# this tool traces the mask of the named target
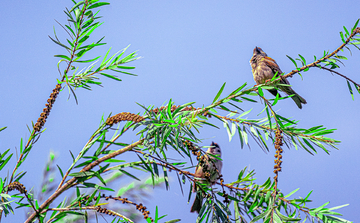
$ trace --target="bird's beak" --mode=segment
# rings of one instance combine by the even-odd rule
[[[261,49],[256,46],[254,50],[258,53],[260,53],[261,50],[259,50]]]

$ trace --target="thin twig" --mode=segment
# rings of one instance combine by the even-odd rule
[[[328,59],[336,54],[346,46],[352,39],[356,34],[360,33],[360,27],[357,27],[352,33],[345,41],[341,46],[334,51],[328,55],[310,64],[304,66],[295,70],[293,70],[287,74],[283,75],[282,78],[285,78],[293,76],[293,75],[302,71],[306,69],[311,67],[315,67],[320,63]],[[278,77],[277,80],[279,79]]]
[[[351,82],[359,88],[360,88],[360,85],[358,84],[357,83],[346,76],[338,72],[333,70],[319,65],[319,67],[332,73],[334,73],[342,77]]]

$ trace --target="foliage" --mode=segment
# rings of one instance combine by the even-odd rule
[[[242,147],[249,144],[250,136],[265,151],[269,151],[274,144],[276,152],[274,170],[275,176],[273,180],[269,177],[264,183],[260,184],[254,180],[255,171],[240,170],[238,177],[235,181],[225,184],[222,176],[217,184],[220,189],[202,185],[202,193],[206,194],[206,200],[199,214],[197,222],[276,222],[299,222],[306,219],[322,222],[349,222],[338,217],[340,214],[334,211],[344,206],[328,208],[328,202],[321,206],[313,208],[309,206],[311,191],[303,198],[292,198],[298,188],[285,196],[277,186],[278,174],[281,170],[282,156],[282,145],[291,148],[302,148],[313,155],[320,149],[328,153],[330,148],[335,148],[339,141],[327,136],[335,131],[321,125],[307,128],[298,128],[298,121],[284,117],[273,110],[272,106],[289,97],[265,98],[263,91],[279,87],[280,79],[307,72],[313,67],[326,70],[346,78],[351,97],[354,93],[353,86],[360,94],[360,86],[349,78],[336,71],[347,57],[338,54],[351,46],[360,44],[358,21],[349,32],[344,26],[344,32],[340,33],[342,45],[332,53],[326,52],[319,57],[314,56],[314,62],[308,63],[302,55],[295,59],[288,57],[294,64],[296,69],[255,87],[248,87],[246,83],[222,98],[225,82],[215,96],[214,101],[199,109],[192,106],[195,102],[176,106],[170,98],[166,105],[157,109],[153,106],[139,105],[143,115],[124,112],[104,118],[85,145],[76,156],[71,153],[73,163],[66,170],[59,166],[54,167],[55,156],[51,155],[50,160],[45,169],[42,191],[39,195],[27,191],[25,186],[20,183],[26,172],[19,170],[41,135],[43,126],[57,96],[65,85],[77,101],[75,92],[78,88],[91,89],[92,85],[101,85],[98,75],[121,81],[112,71],[122,74],[134,75],[126,71],[135,67],[124,65],[139,58],[135,52],[125,55],[127,47],[109,57],[110,48],[106,53],[99,65],[98,58],[82,59],[87,52],[105,44],[100,40],[89,43],[90,36],[101,24],[98,8],[110,3],[94,0],[74,2],[73,8],[64,10],[69,24],[62,27],[70,37],[64,41],[60,41],[55,32],[51,40],[68,53],[55,55],[60,60],[57,66],[61,77],[56,88],[50,96],[46,109],[36,124],[29,128],[31,134],[26,143],[20,139],[20,156],[10,176],[0,179],[1,217],[14,213],[14,208],[30,208],[30,214],[25,222],[31,222],[36,220],[40,222],[87,221],[98,213],[114,216],[112,222],[134,222],[126,215],[134,212],[127,209],[114,207],[108,200],[134,206],[148,222],[157,222],[165,216],[159,217],[157,208],[153,217],[130,191],[140,191],[149,186],[155,187],[164,182],[168,190],[170,171],[175,172],[182,190],[184,182],[193,182],[199,185],[195,175],[186,169],[193,167],[194,154],[199,159],[203,153],[198,144],[202,141],[196,136],[204,126],[219,128],[216,120],[222,122],[231,140],[237,134]],[[125,175],[138,181],[142,178],[137,171],[143,171],[150,175],[149,179],[139,184],[132,183],[118,190],[114,196],[105,195],[116,191],[110,186],[113,181],[118,181]],[[244,118],[253,114],[252,110],[244,111],[241,107],[242,103],[251,103],[263,100],[265,108],[258,113],[259,119]],[[4,168],[12,157],[9,149],[0,154],[0,171]],[[117,140],[129,131],[134,131],[136,136],[131,143],[119,142]],[[125,153],[135,153],[138,159],[131,162],[117,159]],[[169,149],[176,151],[176,158],[182,158],[182,162],[172,162]],[[68,191],[74,194],[61,201],[56,198]],[[56,187],[54,173],[57,169],[62,179]],[[110,177],[104,179],[106,173],[111,173]],[[20,193],[10,195],[14,189]],[[299,68],[297,60],[302,64]],[[190,187],[189,200],[192,193]],[[176,219],[168,222],[180,221]]]

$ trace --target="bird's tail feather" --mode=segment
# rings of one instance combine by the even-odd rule
[[[202,192],[197,192],[196,195],[194,202],[191,208],[191,212],[195,212],[199,213],[202,207],[202,201],[203,199]]]
[[[302,109],[302,104],[307,104],[306,100],[303,98],[298,94],[290,87],[284,87],[280,89],[285,92],[285,93],[289,95],[293,95],[292,98],[299,108]]]
[[[292,96],[292,98],[299,108],[302,109],[302,104],[306,104],[307,103],[306,100],[299,95],[298,94],[294,94],[296,95]]]

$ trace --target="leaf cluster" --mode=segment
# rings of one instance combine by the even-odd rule
[[[128,199],[129,192],[165,183],[166,189],[170,189],[169,179],[171,172],[175,172],[183,195],[185,185],[189,182],[189,200],[192,194],[193,183],[204,193],[205,201],[196,222],[256,222],[262,220],[266,222],[297,222],[308,219],[312,221],[331,222],[348,222],[338,217],[339,213],[332,211],[344,206],[326,208],[328,203],[316,208],[309,207],[311,191],[304,197],[289,199],[298,189],[285,196],[277,186],[277,171],[275,180],[267,179],[262,185],[256,182],[254,171],[240,170],[237,180],[225,184],[223,178],[213,187],[208,184],[201,183],[190,170],[196,165],[193,154],[198,161],[204,153],[199,145],[202,141],[199,136],[203,127],[207,126],[217,128],[222,124],[227,132],[230,142],[236,134],[240,142],[241,148],[252,143],[250,136],[256,144],[266,152],[274,145],[278,153],[283,144],[289,148],[302,148],[313,156],[319,148],[328,154],[330,148],[335,148],[339,141],[328,137],[336,129],[329,129],[321,125],[308,128],[299,127],[299,122],[283,116],[272,108],[279,102],[292,96],[283,97],[277,96],[273,99],[267,99],[263,91],[281,87],[279,80],[301,72],[306,72],[312,67],[332,70],[340,68],[339,63],[347,58],[337,53],[349,44],[356,46],[360,40],[355,36],[360,33],[357,22],[350,32],[344,27],[345,33],[341,33],[343,44],[332,53],[326,52],[320,59],[314,58],[314,62],[307,64],[305,58],[299,54],[299,58],[289,58],[294,64],[296,69],[287,74],[279,74],[266,83],[253,87],[247,87],[246,82],[226,96],[222,96],[225,89],[225,82],[221,87],[210,104],[196,109],[193,102],[177,106],[171,99],[160,110],[153,106],[139,105],[143,113],[140,119],[121,119],[116,126],[109,124],[103,116],[100,124],[76,156],[70,151],[71,163],[68,168],[56,166],[61,179],[58,185],[54,186],[54,177],[49,173],[56,168],[50,168],[54,161],[54,156],[50,160],[45,171],[46,181],[41,188],[48,198],[44,201],[32,193],[23,192],[13,195],[8,194],[11,183],[21,181],[26,172],[17,173],[18,169],[25,160],[42,132],[36,132],[29,128],[31,135],[26,143],[20,142],[20,156],[11,176],[0,180],[1,209],[5,216],[14,212],[10,203],[16,200],[17,208],[30,208],[32,212],[26,222],[39,221],[58,222],[70,219],[89,221],[89,211],[114,216],[112,222],[132,222],[123,213],[124,209],[112,209],[105,198],[114,198],[100,193],[116,193],[116,200],[130,205],[134,205],[148,222],[157,222],[165,216],[159,217],[157,208],[153,220],[144,206]],[[135,68],[123,65],[138,59],[135,52],[125,56],[126,48],[111,56],[109,49],[98,66],[97,61],[100,57],[82,59],[89,51],[104,44],[101,39],[92,43],[87,43],[93,31],[100,26],[97,8],[109,4],[95,0],[74,2],[74,6],[65,12],[69,25],[62,26],[69,36],[65,43],[60,41],[56,34],[52,41],[66,50],[67,54],[54,55],[60,59],[58,67],[61,78],[58,84],[66,84],[75,97],[74,89],[79,87],[90,90],[92,84],[99,85],[97,74],[119,81],[121,80],[109,72],[113,71],[124,74],[133,74],[126,71]],[[131,183],[117,191],[110,186],[111,182],[130,178],[137,181],[143,179],[139,172],[150,176],[145,182],[139,184]],[[244,111],[244,103],[257,103],[264,102],[264,110],[258,112]],[[0,155],[0,171],[12,157],[8,149]],[[134,131],[137,135],[130,141],[118,142],[129,131]],[[124,153],[134,153],[137,157],[133,160],[119,159]],[[59,202],[57,198],[69,191],[73,192],[73,196],[67,197]],[[72,64],[81,64],[92,63],[81,70]],[[65,62],[65,69],[60,71],[61,62]],[[298,67],[296,60],[301,62],[302,67]],[[350,92],[353,93],[350,84],[347,77]],[[353,82],[359,91],[358,85]]]

